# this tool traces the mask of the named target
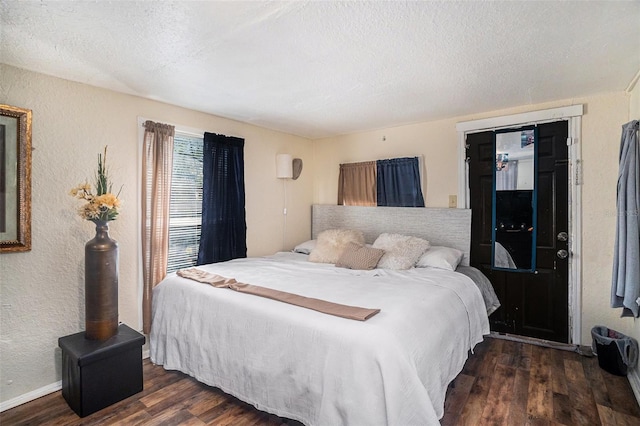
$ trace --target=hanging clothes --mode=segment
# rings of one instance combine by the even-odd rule
[[[638,135],[639,121],[635,120],[625,124],[622,128],[617,189],[617,223],[614,250],[611,304],[613,308],[623,307],[622,316],[631,316],[638,317],[640,312],[637,301],[640,296],[640,224],[639,220],[640,206],[640,151],[638,147]]]
[[[495,178],[496,180],[496,190],[507,190],[512,191],[518,189],[518,160],[508,162],[504,167],[499,170],[496,168]]]

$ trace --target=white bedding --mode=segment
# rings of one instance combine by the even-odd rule
[[[269,257],[242,259],[198,267],[204,270],[252,284],[349,305],[381,309],[380,313],[364,322],[341,318],[272,300],[216,288],[171,274],[154,289],[150,355],[152,362],[184,372],[209,385],[217,387],[265,411],[300,421],[307,425],[435,425],[442,416],[447,386],[462,369],[468,353],[489,331],[487,315],[480,291],[467,276],[451,271],[423,268],[398,271],[387,270],[357,271],[307,261],[308,256],[295,253],[279,253]]]

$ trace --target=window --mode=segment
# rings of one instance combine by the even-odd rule
[[[422,162],[422,157],[405,157],[391,159],[354,163],[340,164],[340,170],[338,186],[338,205],[381,206],[406,207],[424,207],[421,171],[423,167]]]
[[[174,149],[170,204],[169,241],[169,248],[167,273],[196,265],[201,232],[203,181],[203,137],[186,134],[176,130],[174,138]]]

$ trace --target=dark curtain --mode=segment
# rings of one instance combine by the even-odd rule
[[[419,162],[417,157],[397,158],[377,161],[377,206],[404,207],[425,207],[420,181]]]
[[[201,236],[197,264],[199,265],[246,257],[246,227],[243,149],[244,143],[243,139],[204,132],[203,159],[203,200]]]

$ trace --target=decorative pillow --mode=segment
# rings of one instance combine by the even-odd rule
[[[315,248],[311,252],[309,256],[309,261],[319,263],[336,263],[347,245],[352,242],[362,245],[364,244],[364,236],[361,231],[337,229],[326,230],[318,234]]]
[[[384,253],[384,250],[363,246],[356,243],[349,243],[344,250],[336,263],[336,267],[341,267],[360,270],[370,270],[375,268]]]
[[[304,242],[295,246],[293,250],[293,252],[304,254],[310,254],[311,251],[315,248],[317,241],[315,240],[310,240],[305,242]]]
[[[421,256],[416,265],[416,267],[431,267],[455,271],[462,259],[464,254],[462,251],[452,248],[441,246],[433,246]]]
[[[396,234],[383,233],[377,238],[372,247],[384,250],[385,253],[378,263],[377,268],[402,270],[410,268],[414,266],[420,257],[430,246],[428,241],[420,238]]]

